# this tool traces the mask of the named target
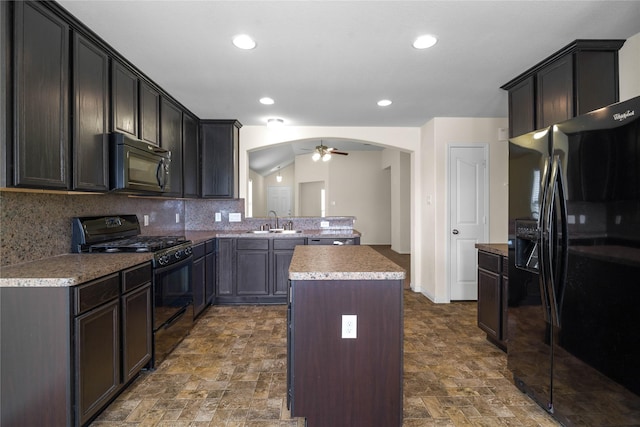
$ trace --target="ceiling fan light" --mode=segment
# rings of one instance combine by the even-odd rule
[[[313,153],[312,158],[313,161],[317,161],[321,158],[321,154],[317,151]]]
[[[267,126],[270,127],[279,127],[284,126],[284,122],[283,119],[277,118],[271,118],[267,120]]]
[[[325,153],[322,157],[322,161],[324,161],[325,162],[330,160],[331,158],[331,154],[329,152]]]

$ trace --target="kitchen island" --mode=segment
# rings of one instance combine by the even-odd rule
[[[402,407],[403,284],[406,272],[400,267],[368,246],[296,246],[289,269],[288,352],[288,396],[292,417],[306,417],[308,427],[326,426],[345,427],[392,427],[402,425]]]

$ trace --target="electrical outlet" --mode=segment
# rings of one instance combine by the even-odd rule
[[[222,218],[221,220],[221,212],[216,212],[215,215],[215,222],[221,222]]]
[[[143,222],[144,226],[148,226],[149,224],[149,215],[144,215],[143,218]]]
[[[342,315],[342,339],[353,339],[357,338],[357,315]]]
[[[175,215],[175,221],[176,223],[180,223],[180,215],[181,214],[177,213]]]

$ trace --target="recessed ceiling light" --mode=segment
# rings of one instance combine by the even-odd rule
[[[437,39],[435,36],[429,35],[423,35],[419,37],[413,42],[413,47],[417,49],[424,49],[429,48],[433,46],[437,43]]]
[[[392,104],[392,101],[387,99],[384,99],[377,102],[378,107],[379,106],[384,107],[388,106]]]
[[[272,98],[268,97],[264,97],[259,100],[259,101],[261,104],[268,105],[272,105],[274,104],[274,100]]]
[[[233,44],[237,47],[241,49],[248,50],[252,49],[256,47],[256,43],[250,36],[246,35],[242,34],[244,35],[239,35],[234,37],[233,42]]]
[[[284,120],[280,118],[271,118],[267,120],[267,126],[270,127],[279,127],[284,126]]]

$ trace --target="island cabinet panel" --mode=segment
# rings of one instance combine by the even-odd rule
[[[13,2],[15,13],[14,38],[15,76],[15,106],[14,185],[21,186],[69,189],[71,177],[69,159],[70,142],[69,133],[69,27],[67,23],[37,2]]]
[[[306,417],[308,427],[390,427],[402,425],[402,359],[403,337],[402,280],[293,280],[291,284],[289,362],[290,398],[291,414],[295,417]],[[357,337],[353,339],[341,338],[342,315],[357,315]]]

